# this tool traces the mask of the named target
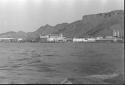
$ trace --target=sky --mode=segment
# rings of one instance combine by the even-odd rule
[[[119,10],[124,9],[124,0],[0,0],[0,33],[2,33],[10,31],[20,31],[31,32],[37,30],[38,28],[47,24],[54,26],[57,24],[65,23],[69,23],[82,19],[83,14],[84,15],[100,13],[107,12],[114,10]]]

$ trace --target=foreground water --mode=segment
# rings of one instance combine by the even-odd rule
[[[41,84],[59,83],[65,79],[65,78],[69,78],[72,82],[83,83],[115,83],[115,82],[119,83],[121,82],[123,78],[121,77],[124,73],[124,49],[123,44],[117,43],[0,43],[0,83],[12,83],[10,84],[17,83],[22,83],[35,84],[43,83]],[[118,76],[119,81],[113,80],[103,80],[106,79],[104,75],[114,75],[116,77]],[[103,77],[104,76],[104,78],[100,78]],[[113,76],[108,77],[109,78]]]

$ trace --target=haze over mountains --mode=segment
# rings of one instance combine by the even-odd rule
[[[10,31],[10,32],[0,34],[0,37],[4,37],[17,38],[22,38],[26,39],[31,40],[39,38],[40,33],[41,34],[44,35],[52,33],[63,33],[64,35],[65,36],[70,38],[75,37],[85,37],[89,36],[93,37],[98,36],[105,36],[112,35],[113,30],[116,29],[114,30],[119,30],[120,34],[120,36],[124,37],[124,10],[115,10],[110,12],[104,13],[95,14],[87,15],[83,16],[81,20],[70,23],[66,23],[58,24],[55,26],[51,26],[47,24],[48,25],[42,26],[37,30],[33,32],[30,32],[26,33],[21,31],[17,32]]]

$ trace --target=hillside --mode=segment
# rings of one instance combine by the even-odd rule
[[[65,27],[60,30],[57,31],[57,33],[63,33],[68,36],[71,37],[77,37],[92,36],[99,36],[112,35],[112,30],[115,29],[120,31],[120,35],[123,36],[124,36],[124,11],[118,10],[117,11],[113,11],[108,13],[104,13],[89,15],[83,16],[82,20],[77,21],[72,23]]]
[[[114,30],[119,30],[120,34],[120,36],[123,36],[124,38],[124,11],[122,10],[114,10],[116,11],[111,11],[111,12],[95,14],[87,15],[83,16],[81,20],[70,23],[66,23],[58,24],[55,26],[51,26],[47,24],[48,25],[42,26],[37,30],[33,32],[24,33],[22,32],[23,33],[18,33],[14,32],[10,33],[11,32],[0,34],[0,38],[1,36],[4,37],[8,36],[13,37],[21,37],[25,38],[24,37],[28,39],[29,40],[34,39],[38,39],[40,34],[47,35],[45,34],[56,33],[62,33],[67,37],[71,37],[69,38],[76,37],[80,37],[93,36],[91,37],[97,36],[101,36],[112,35],[113,30],[116,29]]]
[[[113,29],[118,30],[119,30],[121,36],[124,36],[124,11],[122,10],[114,10],[116,11],[112,11],[107,13],[103,13],[97,14],[87,15],[83,16],[82,20],[76,21],[71,23],[67,23],[59,24],[55,26],[52,26],[48,25],[40,27],[39,29],[34,32],[34,34],[41,34],[39,33],[43,34],[56,33],[62,33],[67,37],[78,37],[93,36],[101,36],[112,35]]]
[[[0,34],[0,38],[22,38],[26,39],[27,35],[28,34],[22,31],[17,32],[11,31],[9,32],[8,32]]]

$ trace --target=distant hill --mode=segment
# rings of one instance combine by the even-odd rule
[[[2,33],[0,34],[0,38],[22,38],[26,39],[27,35],[28,34],[22,31],[17,32],[11,31],[10,32]]]
[[[113,29],[118,30],[119,30],[120,34],[120,35],[124,37],[124,10],[115,10],[107,13],[103,13],[87,15],[83,16],[82,19],[71,23],[66,23],[58,24],[55,26],[51,26],[47,24],[48,25],[42,26],[37,30],[33,32],[23,33],[24,32],[20,33],[10,32],[2,34],[3,37],[3,35],[5,36],[9,35],[14,36],[21,37],[19,36],[25,37],[30,40],[31,39],[35,39],[39,38],[39,35],[42,34],[44,35],[52,33],[62,33],[67,37],[71,37],[69,38],[76,37],[80,37],[93,36],[91,37],[97,36],[101,36],[112,35]],[[0,36],[1,38],[1,33]]]

